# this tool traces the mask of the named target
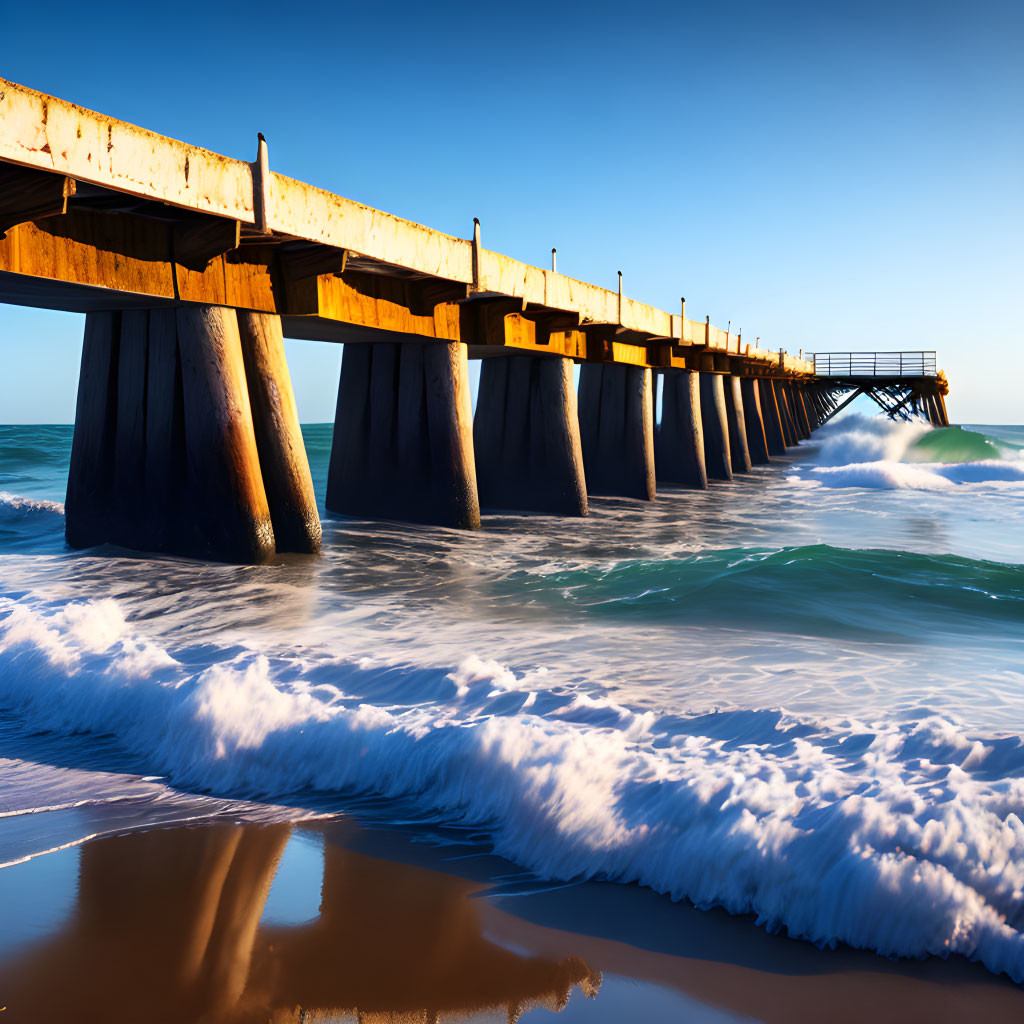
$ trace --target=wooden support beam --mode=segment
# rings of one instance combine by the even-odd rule
[[[76,194],[76,181],[65,175],[42,172],[14,165],[0,163],[0,239],[12,227],[19,224],[65,214],[67,210],[69,197]]]
[[[194,271],[203,271],[212,260],[239,247],[241,236],[241,222],[207,216],[207,218],[192,218],[187,222],[175,223],[172,229],[172,251],[174,261]]]

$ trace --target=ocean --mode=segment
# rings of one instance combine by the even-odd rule
[[[96,837],[145,826],[219,819],[276,822],[344,813],[372,826],[410,829],[424,845],[458,841],[505,858],[533,885],[600,881],[644,886],[684,903],[753,915],[762,928],[823,946],[845,945],[899,958],[957,954],[1024,981],[1024,426],[935,429],[854,415],[833,422],[785,457],[705,492],[663,489],[654,503],[593,497],[585,520],[488,512],[479,533],[324,516],[323,556],[250,567],[141,556],[112,548],[72,551],[64,543],[63,499],[72,434],[70,426],[0,426],[0,866],[24,865]],[[323,502],[332,426],[304,427],[316,492]]]

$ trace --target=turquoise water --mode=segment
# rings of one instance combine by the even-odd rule
[[[583,521],[490,512],[475,533],[324,516],[324,555],[247,568],[138,556],[112,548],[74,553],[63,545],[63,497],[71,427],[0,427],[0,815],[0,865],[104,831],[116,806],[119,822],[199,817],[235,807],[241,817],[327,809],[471,828],[477,840],[544,878],[633,880],[698,904],[754,913],[765,926],[825,944],[840,941],[892,955],[961,952],[1024,980],[1024,427],[927,428],[853,416],[828,427],[785,458],[705,493],[667,490],[654,503],[596,498]],[[317,493],[323,499],[332,429],[314,424],[304,429]]]

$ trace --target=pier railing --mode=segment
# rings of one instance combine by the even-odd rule
[[[813,361],[815,373],[820,376],[837,376],[841,377],[860,376],[888,377],[905,376],[937,376],[936,351],[903,351],[899,352],[846,352],[809,354],[805,357]]]

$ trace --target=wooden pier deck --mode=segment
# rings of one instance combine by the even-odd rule
[[[332,511],[465,527],[480,526],[480,504],[565,515],[586,515],[589,493],[654,499],[658,482],[702,488],[745,471],[798,443],[835,412],[847,387],[807,359],[759,346],[703,320],[649,306],[612,290],[520,262],[484,247],[478,221],[467,239],[451,236],[273,172],[262,135],[251,162],[222,156],[0,79],[0,302],[87,313],[66,518],[68,541],[79,547],[107,541],[134,548],[258,562],[281,550],[317,551],[321,534],[283,347],[283,337],[345,343],[327,498]],[[942,424],[946,378],[922,375],[914,399],[899,404]],[[484,357],[475,418],[470,403],[466,364]],[[664,376],[660,417],[654,411],[658,374]],[[571,370],[580,364],[578,396]]]

